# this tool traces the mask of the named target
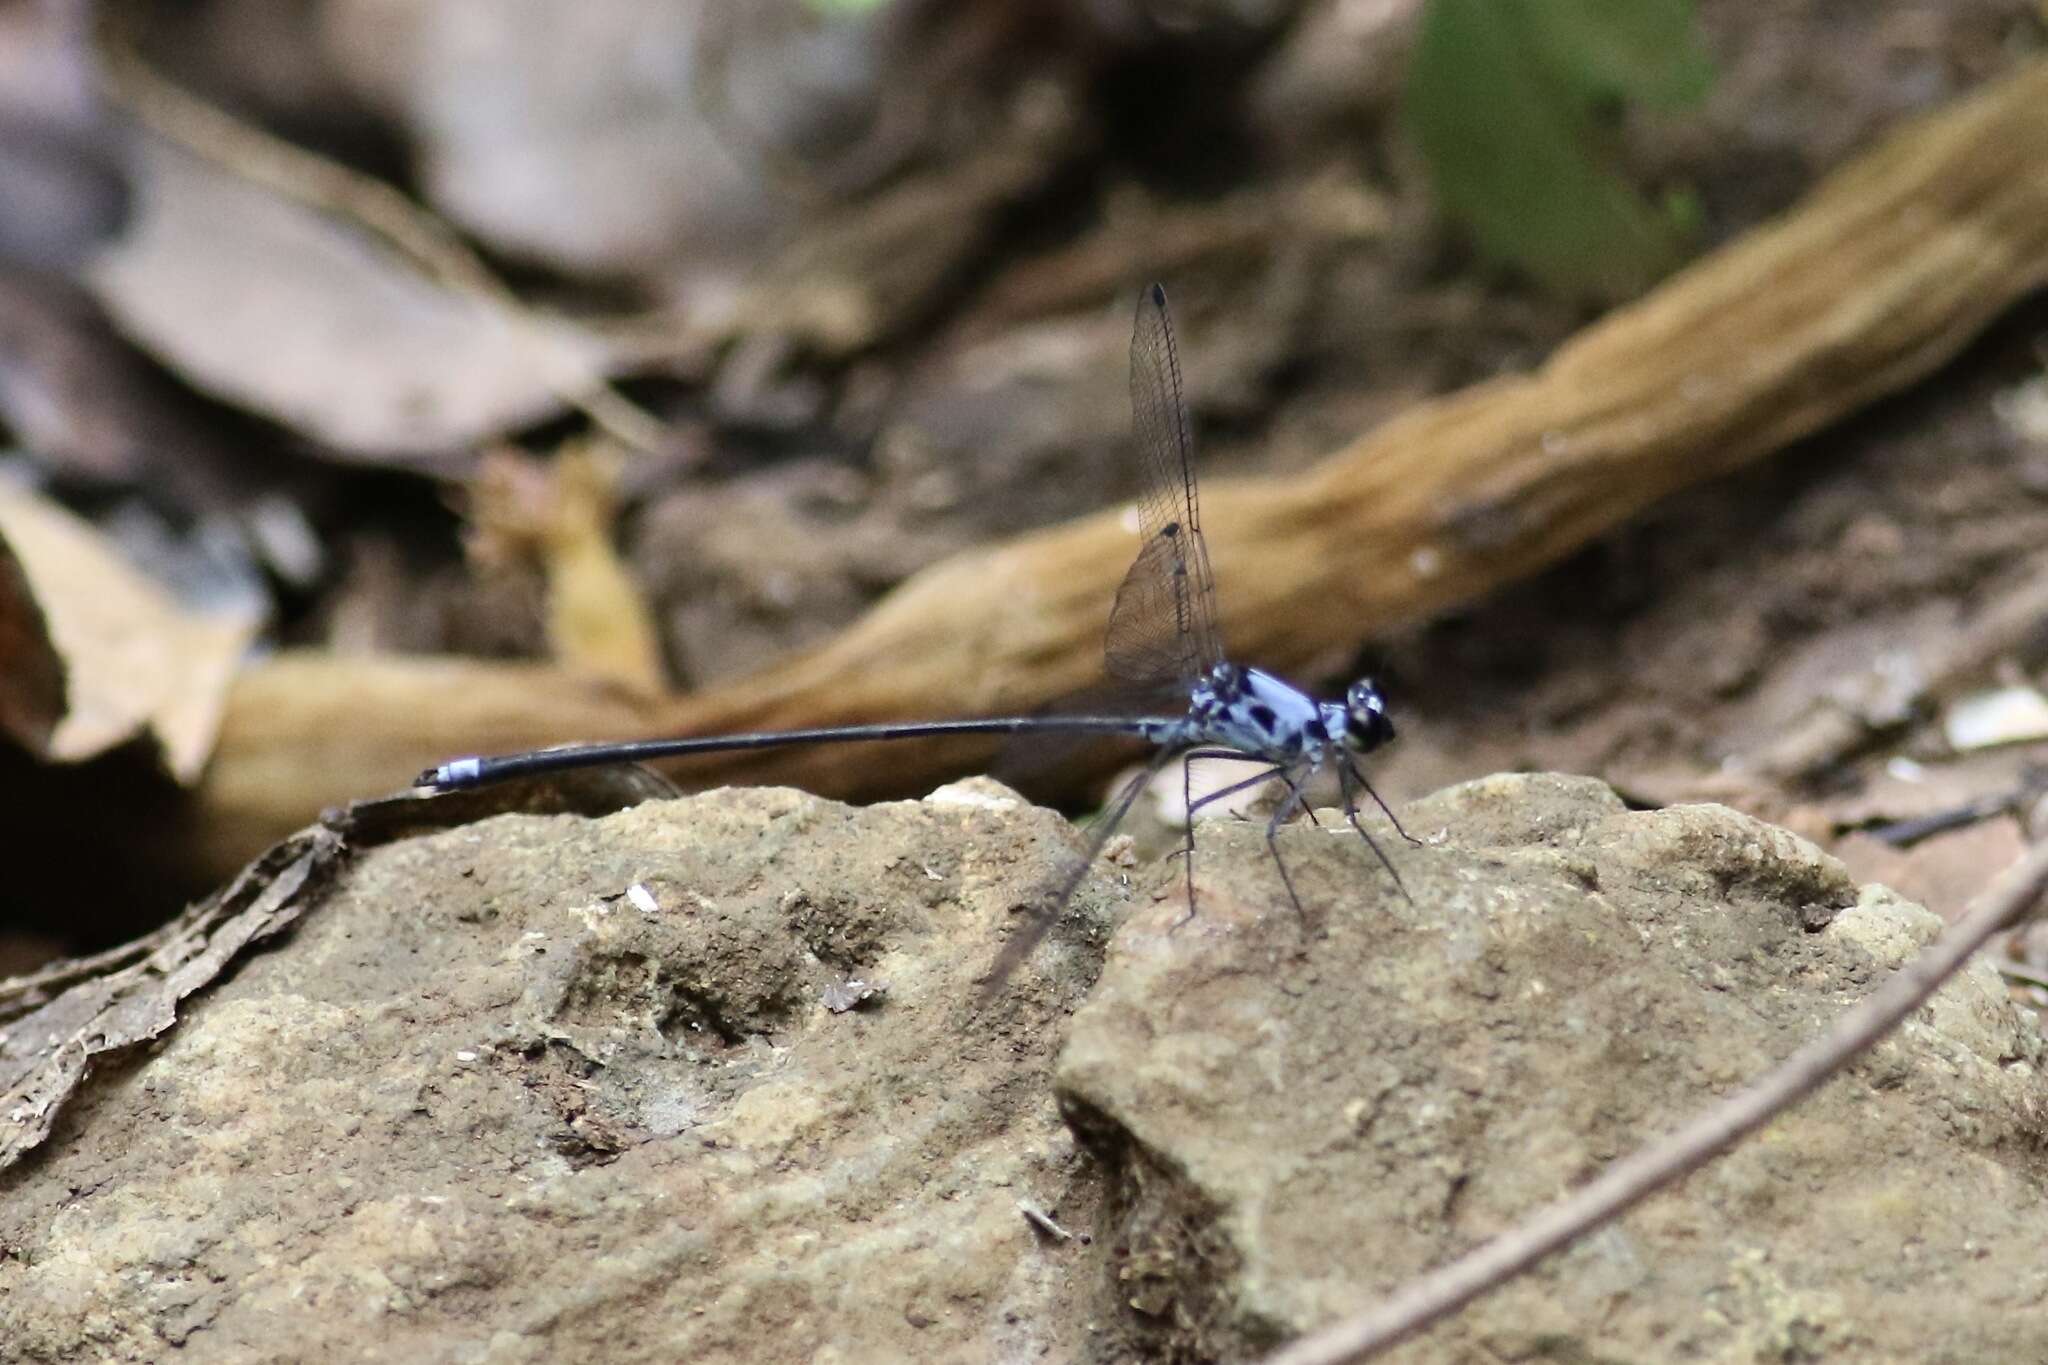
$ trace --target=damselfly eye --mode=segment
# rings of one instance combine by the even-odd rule
[[[1393,725],[1387,714],[1384,698],[1371,679],[1361,679],[1353,684],[1346,692],[1347,738],[1351,747],[1361,752],[1372,750],[1392,740],[1395,734]]]

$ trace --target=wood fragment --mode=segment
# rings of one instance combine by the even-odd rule
[[[173,1027],[182,1001],[211,983],[250,944],[278,933],[293,921],[346,855],[340,832],[322,824],[276,846],[206,902],[192,908],[164,932],[144,939],[149,951],[133,963],[99,974],[79,975],[55,995],[48,995],[50,973],[0,983],[0,1130],[0,1172],[47,1139],[62,1108],[86,1078],[97,1059],[148,1042]]]

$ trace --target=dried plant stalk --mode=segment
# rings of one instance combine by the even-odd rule
[[[2048,63],[2039,62],[1895,133],[1815,188],[1802,203],[1590,326],[1533,374],[1488,382],[1423,405],[1331,455],[1306,478],[1215,481],[1205,489],[1205,520],[1219,579],[1226,637],[1236,656],[1286,669],[1395,624],[1478,596],[1554,561],[1674,490],[1744,465],[1928,373],[2048,277]],[[837,638],[766,673],[698,695],[644,704],[606,695],[549,667],[287,655],[251,670],[234,692],[216,759],[198,795],[196,838],[227,868],[307,820],[323,804],[396,786],[426,763],[460,752],[512,750],[563,741],[961,715],[1032,708],[1094,681],[1109,601],[1135,547],[1113,511],[951,559],[912,578]],[[893,745],[885,759],[863,745],[722,756],[683,771],[694,782],[786,782],[833,794],[903,793],[934,783],[987,750]]]

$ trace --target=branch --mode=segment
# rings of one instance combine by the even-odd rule
[[[1895,134],[1825,180],[1783,219],[1756,229],[1589,327],[1532,374],[1498,379],[1425,404],[1329,456],[1305,478],[1215,481],[1204,498],[1227,641],[1241,658],[1281,668],[1301,666],[1391,626],[1478,597],[1560,558],[1677,489],[1754,461],[1933,371],[2011,304],[2048,282],[2048,61],[2038,61]],[[192,818],[226,870],[339,799],[392,788],[449,753],[518,750],[566,741],[962,716],[1036,707],[1095,681],[1108,605],[1135,546],[1115,511],[951,558],[910,579],[834,640],[758,675],[700,694],[640,706],[545,665],[347,658],[288,651],[240,678]],[[677,770],[693,782],[787,782],[826,794],[872,796],[920,791],[988,755],[986,748],[892,749],[886,763],[856,745],[712,761]]]

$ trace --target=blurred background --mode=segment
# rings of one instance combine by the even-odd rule
[[[1333,453],[1418,406],[1540,368],[1560,346],[1802,205],[1827,174],[2041,61],[2048,32],[2037,0],[1179,0],[220,0],[172,5],[0,0],[0,849],[0,971],[109,944],[153,926],[326,804],[385,793],[453,753],[702,725],[747,711],[919,571],[1117,506],[1133,492],[1124,353],[1136,289],[1157,278],[1171,290],[1213,516],[1217,487],[1304,488]],[[1327,646],[1252,654],[1320,686],[1373,669],[1394,702],[1403,738],[1373,769],[1390,801],[1504,768],[1596,773],[1639,804],[1719,799],[1785,823],[1948,915],[2043,827],[2048,429],[2041,308],[2023,261],[1954,358],[1911,385],[1815,372],[1830,419],[1728,476],[1679,467],[1644,477],[1643,511],[1521,571],[1301,628]],[[951,659],[927,687],[968,713],[1053,701]],[[930,788],[943,772],[871,755],[814,781],[853,798]],[[1286,554],[1218,540],[1220,595],[1281,570]],[[1086,810],[1107,768],[1033,792]],[[2006,950],[2018,989],[2048,960],[2022,937]],[[867,679],[866,718],[923,711]],[[855,720],[782,700],[777,721]]]

